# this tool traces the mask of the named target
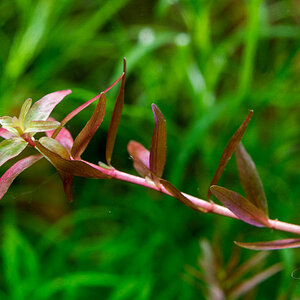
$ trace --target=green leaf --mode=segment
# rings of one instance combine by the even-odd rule
[[[244,242],[234,242],[236,245],[241,247],[253,250],[274,250],[290,248],[296,248],[300,247],[300,239],[298,238],[296,239],[287,239],[277,240],[264,242],[242,243]]]
[[[235,150],[236,146],[238,145],[242,138],[252,117],[253,113],[253,109],[252,111],[251,109],[248,115],[242,124],[234,134],[229,141],[226,146],[225,149],[222,154],[219,164],[212,180],[210,184],[210,186],[217,184],[224,170],[224,169]],[[208,199],[210,198],[211,194],[210,188],[208,191]]]
[[[17,138],[12,138],[2,141],[0,144],[0,166],[2,166],[5,162],[14,157],[20,154],[26,147],[28,143],[21,139]]]
[[[70,90],[62,90],[64,91],[59,91],[48,94],[39,100],[40,101],[35,102],[27,114],[25,118],[25,127],[29,127],[28,126],[31,121],[46,121],[57,104],[58,104],[63,100],[65,96],[69,95],[72,91]]]
[[[121,84],[119,92],[116,101],[113,112],[109,127],[107,138],[106,147],[106,160],[108,165],[110,165],[116,137],[119,124],[124,104],[124,92],[126,77],[126,60],[124,57],[123,66],[123,71],[124,75],[123,75]]]
[[[25,119],[26,116],[30,108],[32,103],[32,98],[31,100],[30,98],[26,100],[23,104],[20,111],[19,117],[19,121],[22,128],[23,129],[24,129]]]
[[[258,208],[264,212],[267,217],[268,215],[268,211],[267,202],[263,186],[255,165],[252,159],[243,146],[242,143],[239,143],[235,151],[238,170],[241,182],[247,198],[250,201]]]
[[[159,179],[159,181],[165,188],[169,193],[184,204],[193,209],[197,211],[206,212],[205,210],[200,207],[199,207],[192,202],[186,197],[174,186],[169,182],[168,181],[163,179]]]
[[[73,146],[71,150],[72,157],[75,159],[78,159],[84,151],[88,145],[91,139],[101,124],[103,120],[105,114],[106,102],[106,97],[105,93],[101,93],[100,98],[94,111],[93,115],[78,135],[75,140]]]
[[[133,164],[135,169],[142,177],[151,176],[151,172],[149,168],[149,162],[150,152],[144,146],[137,142],[132,140],[128,144],[127,148],[128,152],[133,160]]]
[[[245,222],[258,227],[262,227],[264,226],[269,227],[270,225],[268,219],[262,211],[255,206],[247,199],[235,192],[220,186],[214,185],[210,187],[211,191],[217,199],[221,202],[230,210],[240,219]]]
[[[77,176],[88,178],[96,178],[100,179],[107,178],[111,177],[102,172],[99,167],[90,163],[84,161],[78,160],[68,160],[62,157],[43,146],[42,144],[37,141],[35,141],[36,148],[44,155],[57,170]]]
[[[150,170],[158,177],[162,176],[166,160],[166,149],[167,151],[166,144],[167,135],[166,126],[166,121],[162,113],[156,105],[152,103],[152,110],[154,115],[155,121],[155,126],[152,138],[150,153]]]
[[[60,123],[56,121],[30,121],[24,132],[27,133],[32,133],[43,132],[56,129],[57,128],[60,126]]]
[[[44,147],[57,154],[63,158],[68,159],[70,159],[70,155],[68,151],[56,140],[49,137],[43,137],[39,139],[39,141]]]

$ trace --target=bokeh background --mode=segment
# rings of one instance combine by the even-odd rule
[[[37,100],[46,94],[58,90],[71,88],[73,92],[55,110],[54,117],[59,120],[76,107],[108,87],[122,73],[122,58],[127,57],[128,73],[125,96],[126,103],[120,125],[112,162],[116,168],[135,174],[125,146],[133,138],[149,148],[154,124],[150,103],[155,102],[164,113],[168,128],[168,156],[164,177],[182,190],[205,199],[208,186],[226,143],[251,108],[255,113],[243,141],[254,160],[264,183],[271,217],[300,224],[299,200],[300,136],[300,4],[299,0],[264,1],[214,0],[0,0],[0,107],[1,115],[16,115],[23,101],[29,97]],[[210,292],[216,289],[215,280],[204,279],[209,270],[222,281],[226,275],[226,266],[233,252],[237,251],[232,240],[246,241],[269,240],[293,236],[265,229],[257,229],[241,222],[214,215],[196,213],[174,199],[137,186],[110,180],[106,181],[76,178],[74,188],[74,203],[66,203],[60,180],[53,167],[44,159],[20,175],[1,202],[0,223],[0,299],[153,299],[157,300],[182,299],[222,299]],[[281,250],[272,252],[263,262],[256,264],[251,276],[278,262],[282,262],[282,271],[256,286],[242,299],[300,299],[300,280],[292,279],[291,274],[300,264],[299,250]],[[118,87],[108,93],[108,106],[105,120],[83,157],[92,162],[104,161],[104,150],[108,126]],[[220,184],[243,194],[233,158],[221,178]],[[93,112],[92,107],[81,112],[67,127],[75,137]],[[255,254],[249,250],[240,250],[236,264],[231,259],[231,269],[237,269],[239,265]],[[240,284],[249,274],[236,279]],[[212,263],[208,268],[202,265],[204,261]],[[11,164],[1,167],[1,173]],[[209,256],[214,251],[216,258]]]

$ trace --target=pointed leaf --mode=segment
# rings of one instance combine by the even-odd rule
[[[228,294],[228,298],[233,299],[240,299],[241,296],[252,289],[259,284],[270,277],[282,270],[282,266],[281,263],[278,263],[257,274],[246,280],[239,285],[234,287]]]
[[[57,154],[63,158],[68,159],[70,159],[70,155],[68,151],[56,140],[49,137],[43,137],[39,139],[39,141],[44,147]]]
[[[200,207],[199,207],[192,202],[186,197],[174,186],[169,182],[168,181],[163,179],[159,179],[159,181],[165,188],[169,193],[184,204],[193,209],[197,211],[206,212],[205,210]]]
[[[142,177],[146,177],[146,176],[150,177],[151,172],[149,169],[149,162],[150,152],[144,146],[137,142],[132,140],[128,144],[127,148],[128,152],[133,160],[133,164],[135,169]]]
[[[240,142],[251,119],[253,114],[253,110],[250,110],[249,114],[248,115],[242,124],[234,134],[229,141],[226,146],[225,149],[222,154],[219,164],[212,180],[210,184],[210,186],[217,184],[229,160],[234,152],[236,147],[239,143]],[[208,199],[210,198],[211,194],[210,188],[208,191]]]
[[[20,111],[19,117],[19,121],[21,125],[22,129],[24,129],[25,118],[30,108],[32,103],[32,98],[31,100],[30,98],[26,100],[23,104]]]
[[[246,195],[247,199],[253,203],[256,207],[260,209],[264,212],[267,217],[268,215],[267,201],[265,195],[263,185],[260,178],[255,165],[253,161],[241,143],[240,142],[236,149],[236,159],[238,170],[242,185]]]
[[[105,114],[106,102],[106,97],[105,93],[101,93],[100,98],[98,102],[94,112],[92,116],[82,130],[78,135],[75,140],[73,146],[71,150],[72,157],[75,159],[78,159],[84,151],[88,145],[91,139],[101,124],[103,120]]]
[[[71,133],[64,127],[63,127],[55,138],[63,147],[67,149],[70,154],[74,142]],[[49,130],[51,131],[46,131],[46,135],[49,137],[53,137],[52,136],[55,131],[56,130]],[[47,119],[50,121],[55,121],[55,119],[51,118]]]
[[[151,144],[150,157],[150,170],[158,177],[162,176],[166,160],[166,143],[167,135],[166,126],[166,122],[162,113],[156,105],[152,103],[152,110],[154,115],[155,121],[155,126],[154,130]]]
[[[300,238],[296,238],[298,239],[286,239],[278,240],[263,242],[246,243],[240,242],[234,242],[236,245],[241,247],[253,250],[274,250],[290,248],[295,248],[300,247]]]
[[[11,138],[13,139],[8,139],[1,142],[0,145],[0,166],[2,166],[5,162],[14,157],[20,154],[26,147],[28,143],[18,138]]]
[[[7,130],[3,128],[0,128],[0,136],[5,139],[9,139],[14,137],[16,136]]]
[[[56,106],[58,104],[63,100],[65,96],[69,95],[72,91],[70,90],[62,90],[64,91],[59,91],[48,94],[39,100],[40,101],[35,102],[27,114],[25,118],[25,127],[28,127],[29,122],[32,121],[43,121],[47,120],[53,110]]]
[[[230,210],[240,219],[245,222],[255,226],[260,227],[264,226],[269,227],[270,225],[268,219],[262,211],[256,207],[247,199],[235,192],[220,186],[213,185],[210,188],[211,191],[217,199],[221,202]]]
[[[84,161],[78,160],[68,160],[63,158],[57,154],[44,147],[42,144],[37,141],[35,141],[36,148],[44,155],[57,170],[77,176],[89,178],[96,178],[100,179],[105,178],[111,178],[100,170],[100,167],[91,164]]]
[[[72,186],[73,184],[73,175],[66,173],[62,171],[58,171],[60,177],[62,181],[65,194],[66,197],[69,202],[72,202],[73,200]]]
[[[30,122],[29,122],[28,126],[25,130],[24,132],[27,133],[32,133],[43,132],[56,129],[57,128],[60,126],[60,123],[56,121],[32,121]]]
[[[124,75],[122,78],[122,80],[120,88],[115,104],[114,108],[109,127],[106,144],[106,160],[108,165],[110,165],[116,137],[119,124],[124,104],[124,92],[126,76],[126,60],[124,57],[124,62],[123,69]]]
[[[2,116],[4,117],[0,117],[0,123],[3,127],[10,126],[14,126],[14,121],[12,117],[6,116]]]
[[[33,155],[20,160],[17,162],[11,167],[1,176],[0,181],[0,199],[3,199],[2,198],[5,194],[16,177],[26,169],[32,165],[43,157],[43,156],[39,154],[37,155]]]

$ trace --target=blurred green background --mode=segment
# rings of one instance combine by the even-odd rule
[[[244,144],[256,163],[269,201],[270,217],[299,224],[300,110],[300,2],[296,0],[270,1],[202,0],[0,0],[0,115],[17,114],[24,100],[31,96],[34,101],[53,91],[70,88],[74,91],[55,109],[54,116],[60,121],[70,111],[109,86],[122,73],[122,57],[127,57],[128,75],[126,85],[124,113],[120,123],[112,164],[117,168],[135,174],[125,146],[133,138],[149,148],[154,124],[150,104],[155,101],[165,115],[168,128],[168,157],[164,177],[182,190],[205,199],[208,186],[227,141],[246,116],[250,108],[256,111],[244,138]],[[218,278],[224,277],[226,265],[235,246],[232,240],[247,241],[269,240],[290,237],[291,235],[252,227],[239,221],[217,216],[196,213],[174,199],[142,188],[121,182],[76,178],[74,188],[74,203],[66,203],[60,180],[53,167],[43,160],[22,174],[15,182],[1,202],[0,257],[0,299],[157,299],[217,299],[208,294],[213,285],[201,280],[206,271],[201,265],[205,257],[206,242],[202,240],[202,251],[199,247],[199,239],[209,240],[211,248],[222,253],[225,262],[216,269]],[[257,272],[277,262],[282,262],[283,270],[248,293],[243,299],[300,299],[300,280],[291,279],[291,274],[300,264],[299,250],[273,251],[263,265],[257,264]],[[118,87],[108,93],[108,107],[105,120],[83,157],[92,162],[104,161],[105,139]],[[220,184],[243,194],[233,158],[222,176]],[[93,108],[88,108],[66,126],[75,136],[91,115]],[[255,254],[248,250],[240,250],[241,263]],[[10,163],[1,168],[2,173]]]

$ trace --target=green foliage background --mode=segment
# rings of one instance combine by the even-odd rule
[[[126,150],[127,144],[132,138],[150,147],[153,126],[153,118],[150,106],[154,101],[164,113],[168,128],[168,158],[164,176],[183,191],[205,198],[208,186],[227,141],[245,117],[249,109],[254,109],[255,113],[244,139],[244,144],[253,158],[264,183],[271,217],[299,224],[300,110],[300,3],[296,0],[271,1],[199,0],[87,0],[0,0],[0,115],[16,114],[24,100],[31,96],[35,100],[52,91],[71,88],[73,92],[56,109],[55,116],[59,121],[70,111],[106,88],[121,74],[123,56],[127,58],[128,72],[124,112],[120,125],[113,160],[114,166],[125,171],[135,173]],[[197,268],[197,258],[200,252],[198,241],[203,238],[210,240],[213,248],[221,248],[226,262],[230,258],[234,240],[245,241],[269,240],[291,236],[266,229],[257,229],[238,221],[216,216],[196,213],[172,198],[121,182],[93,180],[79,178],[74,181],[75,203],[66,203],[59,177],[46,161],[41,161],[19,177],[1,202],[0,269],[0,299],[182,299],[206,299],[205,293],[187,278],[186,264]],[[260,285],[254,294],[248,295],[248,299],[300,299],[300,281],[291,278],[291,273],[300,263],[299,250],[284,250],[271,253],[267,265],[282,260],[283,271]],[[107,130],[117,89],[108,93],[108,108],[105,121],[83,157],[92,162],[104,161],[104,150]],[[242,193],[233,158],[223,176],[220,184]],[[91,108],[84,111],[67,126],[75,136],[93,112]],[[241,250],[242,260],[253,255],[251,251]]]

